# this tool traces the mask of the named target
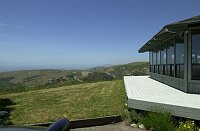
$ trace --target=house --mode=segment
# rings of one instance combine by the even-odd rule
[[[125,86],[128,99],[127,103],[129,108],[133,108],[150,111],[154,108],[161,108],[170,112],[176,116],[186,117],[190,117],[194,119],[200,120],[200,55],[200,16],[196,16],[191,18],[170,24],[165,26],[145,44],[139,49],[139,53],[149,52],[150,73],[149,76],[125,76],[124,79]]]
[[[162,30],[160,31],[143,46],[139,50],[140,53],[145,52],[149,52],[150,74],[151,78],[171,86],[182,91],[189,93],[196,93],[200,94],[200,16],[196,16],[182,21],[177,22],[164,26]]]

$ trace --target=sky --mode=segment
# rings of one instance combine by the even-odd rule
[[[0,71],[4,71],[30,69],[80,69],[99,66],[122,64],[139,61],[148,61],[148,53],[139,54],[137,50],[156,34],[164,25],[198,15],[200,15],[200,0],[0,0]]]

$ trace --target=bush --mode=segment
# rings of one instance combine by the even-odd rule
[[[129,109],[129,119],[128,117],[129,124],[136,123],[137,124],[144,114],[144,112],[140,110],[133,109]]]
[[[130,112],[131,124],[133,122],[137,123],[139,119],[139,116],[135,110],[131,110]]]
[[[143,124],[144,125],[146,129],[150,129],[150,128],[155,130],[156,131],[171,131],[175,130],[175,128],[173,124],[173,120],[171,114],[169,113],[164,112],[162,113],[148,112],[139,122]]]
[[[194,122],[195,121],[190,120],[186,120],[185,122],[181,121],[179,123],[179,128],[178,126],[179,130],[180,131],[195,131],[199,128],[198,127],[197,128]]]

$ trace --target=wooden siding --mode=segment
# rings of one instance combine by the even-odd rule
[[[183,79],[177,78],[164,75],[154,73],[150,72],[150,76],[151,78],[156,80],[162,83],[166,84],[175,88],[182,91],[187,92],[187,86],[186,88],[187,82]]]
[[[198,82],[188,82],[188,93],[200,94],[200,83]]]
[[[188,82],[183,79],[181,79],[177,78],[164,75],[162,75],[150,72],[150,76],[151,78],[156,80],[160,82],[168,85],[182,91],[187,93],[200,94],[200,81],[191,81],[187,83]]]

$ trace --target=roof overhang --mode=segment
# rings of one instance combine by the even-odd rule
[[[200,26],[200,15],[198,16],[197,16],[181,21],[170,24],[169,24],[165,26],[154,36],[144,45],[137,51],[140,53],[141,53],[149,51],[153,51],[157,49],[165,40],[174,36],[177,35],[177,34],[188,30],[189,28],[194,27]]]

